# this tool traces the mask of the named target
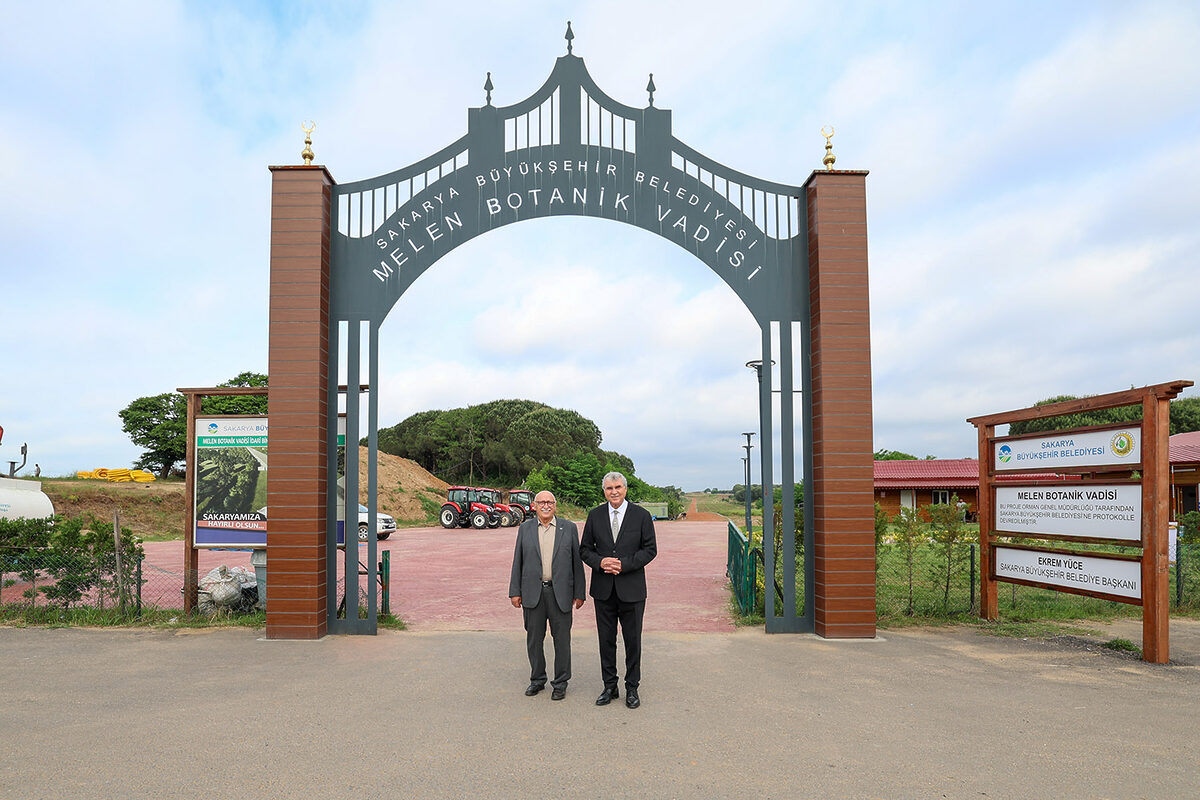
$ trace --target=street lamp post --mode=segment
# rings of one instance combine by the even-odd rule
[[[742,446],[746,449],[746,456],[743,458],[745,466],[745,520],[747,539],[749,539],[752,532],[751,509],[752,498],[750,457],[752,448],[751,437],[755,434],[752,432],[742,432],[746,439],[746,444]]]

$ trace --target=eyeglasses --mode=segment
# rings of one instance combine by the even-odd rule
[[[552,506],[556,505],[556,501],[535,501],[534,504],[544,506]]]

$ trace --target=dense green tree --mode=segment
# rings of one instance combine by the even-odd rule
[[[137,398],[118,413],[122,423],[123,431],[129,435],[132,442],[145,450],[133,464],[137,468],[152,471],[165,478],[174,466],[186,457],[186,424],[187,414],[185,398],[180,393],[169,392],[157,395]]]
[[[231,395],[206,397],[202,402],[202,413],[213,414],[267,415],[268,410],[268,399],[266,395]],[[265,387],[269,384],[267,375],[250,371],[241,373],[228,381],[218,384],[219,387]]]
[[[1200,397],[1177,398],[1170,403],[1169,413],[1170,423],[1170,435],[1200,430]]]
[[[878,461],[891,460],[918,460],[916,456],[899,451],[883,449],[874,452],[874,460]]]
[[[1011,436],[1089,426],[1132,423],[1141,423],[1142,409],[1139,404],[1115,408],[1091,410],[1075,414],[1055,416],[1034,420],[1011,423],[1009,431]],[[1172,400],[1169,407],[1169,434],[1175,434],[1200,430],[1200,396]],[[1072,395],[1061,395],[1039,401],[1034,405],[1039,407],[1053,403],[1081,399]]]
[[[161,477],[166,477],[174,466],[186,457],[186,401],[182,393],[168,392],[163,394],[137,398],[119,412],[123,431],[128,434],[132,442],[145,450],[134,463],[134,467],[155,472]],[[202,413],[225,414],[265,414],[267,397],[263,396],[208,397],[202,404]],[[259,373],[243,372],[219,386],[265,386],[267,377]]]

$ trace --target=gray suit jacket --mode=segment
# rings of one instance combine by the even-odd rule
[[[573,599],[583,600],[585,596],[585,579],[579,548],[578,530],[573,522],[556,517],[556,528],[551,567],[554,596],[560,609],[564,612],[571,612]],[[542,563],[537,520],[535,516],[521,523],[517,534],[508,597],[520,596],[524,607],[535,608],[542,597]]]

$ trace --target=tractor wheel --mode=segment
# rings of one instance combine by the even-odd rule
[[[485,529],[488,525],[488,519],[486,514],[481,511],[475,511],[470,516],[470,523],[472,528],[479,529]]]
[[[500,515],[500,523],[499,523],[501,527],[509,527],[513,525],[513,515],[509,512],[502,512]]]
[[[489,515],[487,523],[487,528],[495,528],[500,527],[500,518],[498,514],[494,516]]]
[[[449,529],[456,528],[458,524],[457,514],[453,507],[447,506],[442,508],[439,517],[439,521],[444,528]]]
[[[519,526],[524,520],[524,513],[522,509],[518,507],[513,507],[512,512],[514,526]]]

